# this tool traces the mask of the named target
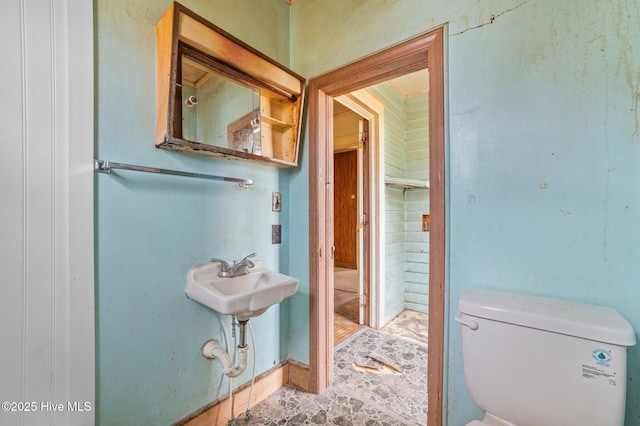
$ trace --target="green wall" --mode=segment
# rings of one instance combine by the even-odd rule
[[[421,189],[407,189],[404,194],[405,202],[405,281],[406,285],[405,294],[405,308],[428,314],[430,232],[422,232],[422,215],[430,213],[429,204],[429,190]],[[411,97],[406,100],[406,147],[407,153],[406,178],[425,180],[429,180],[429,153],[428,94],[422,94]]]
[[[404,274],[405,248],[405,203],[403,190],[396,186],[385,186],[385,197],[384,201],[385,215],[385,237],[384,314],[381,320],[382,326],[391,320],[405,308],[405,292],[406,288]],[[389,83],[382,83],[367,90],[384,105],[384,175],[400,178],[405,177],[407,156],[406,141],[405,99]]]
[[[171,424],[226,393],[228,380],[221,372],[220,361],[206,361],[200,354],[201,345],[211,337],[223,341],[222,321],[219,315],[186,298],[184,292],[186,272],[196,264],[207,262],[212,256],[234,260],[253,252],[270,268],[286,272],[289,233],[285,226],[282,245],[271,245],[271,224],[288,222],[287,174],[273,167],[155,149],[155,24],[172,3],[166,0],[127,1],[123,0],[97,0],[95,9],[96,79],[96,157],[106,160],[172,169],[253,179],[256,184],[244,190],[235,184],[115,170],[112,175],[96,175],[96,377],[97,381],[96,420],[99,425],[156,425]],[[289,60],[289,7],[284,1],[260,0],[220,0],[210,1],[184,0],[183,4],[244,41],[286,65]],[[287,358],[287,309],[277,305],[261,316],[251,320],[256,338],[258,375]],[[272,191],[282,191],[285,212],[271,212]],[[238,385],[251,379],[251,367],[233,382]],[[250,350],[249,367],[254,360]]]
[[[405,309],[428,313],[428,289],[429,233],[421,231],[421,215],[429,212],[428,190],[405,189],[396,185],[385,185],[385,244],[384,313],[381,323],[385,324]],[[407,178],[428,180],[429,171],[428,156],[428,97],[425,93],[408,99],[392,85],[385,82],[366,89],[384,105],[384,175],[399,178]]]
[[[473,4],[460,0],[345,1],[339,0],[300,0],[293,5],[291,33],[292,65],[302,75],[314,77],[446,23],[445,50],[447,97],[447,168],[446,329],[444,416],[448,425],[459,426],[483,414],[468,395],[463,376],[459,325],[452,321],[460,291],[473,286],[578,300],[616,307],[639,331],[640,273],[640,120],[640,4],[624,0],[598,1],[539,1],[493,0]],[[627,425],[640,423],[640,351],[637,345],[629,349]],[[300,201],[301,212],[308,208],[308,161],[306,157],[300,172],[290,180],[291,197]],[[304,237],[291,246],[289,263],[305,262]],[[292,345],[293,358],[305,359],[309,353]],[[293,336],[296,342],[306,341],[307,334],[302,329]]]
[[[640,5],[626,1],[491,0],[475,6],[461,0],[346,1],[342,0],[299,0],[291,7],[281,0],[190,0],[183,3],[236,36],[307,77],[316,76],[446,23],[447,113],[447,299],[444,412],[447,425],[458,426],[482,415],[466,391],[462,369],[459,325],[453,323],[458,295],[466,287],[483,287],[579,300],[616,307],[639,331],[640,221],[640,53]],[[255,250],[267,265],[301,279],[300,289],[294,297],[253,322],[257,337],[259,373],[288,357],[308,363],[308,223],[308,138],[302,140],[300,168],[282,170],[155,149],[155,23],[170,4],[167,0],[96,0],[96,158],[255,179],[256,185],[248,191],[222,184],[124,172],[96,177],[97,420],[101,424],[169,424],[226,392],[226,383],[217,364],[202,360],[198,352],[205,339],[221,336],[220,320],[211,312],[184,297],[184,277],[188,268],[213,256],[236,258]],[[627,425],[640,422],[640,351],[637,346],[629,349]],[[270,224],[283,223],[283,246],[270,245]],[[270,212],[271,191],[283,192],[284,212]]]

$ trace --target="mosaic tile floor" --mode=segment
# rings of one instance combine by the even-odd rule
[[[386,325],[382,329],[383,332],[411,339],[426,345],[428,342],[428,314],[418,312],[410,310],[404,310]]]
[[[322,395],[307,394],[289,386],[284,387],[253,407],[253,419],[248,422],[239,419],[237,425],[320,425],[331,424],[348,426],[399,425],[426,425],[427,407],[427,347],[405,338],[394,336],[367,328],[363,328],[350,338],[336,347],[334,382]],[[400,370],[401,374],[390,374],[394,369]],[[382,368],[381,361],[392,368]],[[359,368],[355,364],[365,366]]]

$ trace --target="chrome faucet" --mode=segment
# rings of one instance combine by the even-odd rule
[[[213,262],[217,262],[221,264],[220,270],[218,274],[219,277],[234,277],[247,274],[250,268],[252,268],[256,265],[249,258],[256,256],[256,252],[248,255],[239,261],[234,261],[231,263],[221,259],[213,258],[209,261]]]

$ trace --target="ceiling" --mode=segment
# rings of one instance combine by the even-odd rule
[[[428,93],[429,89],[429,76],[428,69],[418,71],[388,81],[391,86],[393,87],[406,99],[422,94]],[[350,111],[350,109],[338,102],[334,102],[334,114],[339,114]]]
[[[400,94],[406,98],[410,98],[417,95],[428,93],[429,89],[429,77],[428,70],[425,69],[390,80],[389,82]]]

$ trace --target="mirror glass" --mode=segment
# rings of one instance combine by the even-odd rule
[[[178,81],[182,83],[176,89],[176,103],[180,102],[180,106],[176,105],[176,113],[174,125],[174,137],[227,149],[258,155],[262,155],[260,128],[260,94],[258,89],[226,76],[221,72],[185,54],[182,54]]]

